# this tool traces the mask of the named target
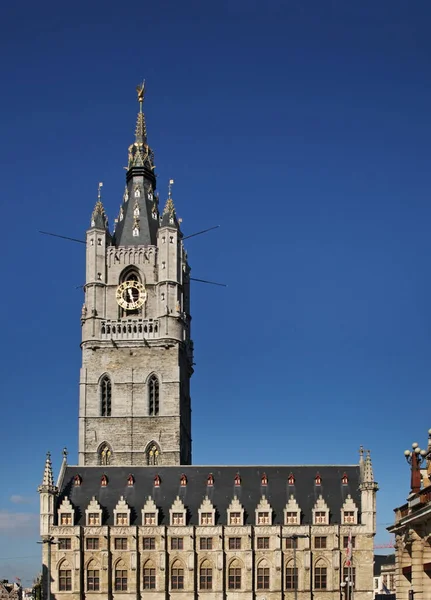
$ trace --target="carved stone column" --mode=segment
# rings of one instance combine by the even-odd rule
[[[423,541],[421,535],[414,530],[410,530],[410,537],[412,541],[411,548],[412,581],[412,588],[419,599],[423,597],[422,590],[423,592]]]
[[[396,590],[397,600],[408,600],[408,591],[410,588],[410,584],[406,577],[403,575],[403,566],[410,566],[410,558],[406,550],[406,546],[403,535],[397,535],[395,547],[396,553]]]

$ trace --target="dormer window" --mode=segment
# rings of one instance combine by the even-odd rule
[[[211,472],[208,476],[207,481],[207,486],[213,486],[214,484],[214,478]]]
[[[156,513],[145,513],[144,518],[144,525],[156,525]]]
[[[161,480],[158,474],[156,474],[154,478],[154,487],[160,487],[161,481]]]
[[[321,478],[320,474],[318,473],[317,472],[315,479],[315,485],[316,485],[320,486],[322,481]]]
[[[81,486],[82,480],[81,476],[78,473],[74,478],[74,486],[77,487]]]
[[[170,511],[170,524],[173,526],[182,526],[186,525],[186,509],[181,499],[177,496],[171,507]]]
[[[142,521],[143,525],[148,526],[154,526],[158,525],[158,514],[159,512],[156,505],[154,501],[150,496],[147,500],[142,510]]]
[[[134,197],[136,198],[140,198],[141,196],[141,192],[139,188],[136,188],[134,193]]]
[[[86,526],[100,526],[102,523],[102,510],[95,496],[93,496],[85,512],[86,516]]]
[[[240,512],[231,512],[230,515],[229,524],[232,525],[242,525],[242,521],[241,514]]]
[[[235,477],[234,482],[235,486],[240,486],[241,484],[241,478],[239,474],[237,473]]]
[[[184,521],[184,513],[182,512],[178,513],[174,512],[173,514],[172,512],[172,525],[181,525],[181,526],[185,524]]]
[[[327,515],[326,511],[316,511],[315,514],[315,524],[326,524],[327,522]]]
[[[348,483],[348,477],[346,473],[344,473],[342,477],[342,483],[343,485],[347,485]]]
[[[268,512],[259,512],[258,515],[258,525],[270,525],[270,513]]]
[[[213,525],[213,513],[211,512],[202,512],[201,515],[200,524],[203,526]]]
[[[288,485],[293,486],[295,483],[295,478],[293,474],[291,473],[288,478]]]
[[[102,475],[101,482],[101,487],[106,487],[108,484],[108,479],[106,475]]]
[[[63,525],[72,525],[72,513],[62,513],[60,516],[60,524]]]
[[[296,512],[286,511],[285,524],[287,525],[294,524],[298,524],[298,513]]]
[[[268,481],[267,477],[265,473],[264,472],[261,478],[261,484],[262,486],[266,486],[268,485]]]
[[[132,474],[130,474],[128,478],[127,483],[128,487],[133,487],[134,485],[134,478]]]
[[[91,526],[100,526],[100,513],[89,513],[88,516],[88,525]]]
[[[128,525],[128,514],[126,513],[117,513],[116,518],[116,524],[117,526],[121,526]]]
[[[180,485],[181,487],[185,487],[187,484],[187,478],[185,474],[182,474],[180,480]]]
[[[346,499],[343,505],[341,512],[341,522],[345,524],[358,524],[358,509],[355,503],[350,494],[349,494]]]

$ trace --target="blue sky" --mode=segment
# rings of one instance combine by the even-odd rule
[[[312,0],[255,2],[251,0],[160,2],[31,3],[26,1],[4,8],[0,26],[2,70],[0,170],[3,226],[2,373],[0,384],[2,407],[0,518],[0,577],[21,577],[26,584],[38,570],[38,493],[46,449],[51,449],[57,473],[63,446],[69,447],[71,463],[76,461],[81,291],[84,275],[84,246],[38,235],[39,228],[82,239],[96,198],[98,181],[103,181],[104,202],[112,223],[122,198],[128,144],[132,142],[137,108],[134,86],[145,77],[148,91],[145,106],[150,143],[155,153],[161,201],[166,197],[168,178],[175,178],[174,199],[186,235],[219,223],[220,229],[187,242],[193,276],[228,283],[227,289],[197,284],[191,290],[196,368],[192,383],[194,464],[355,463],[361,443],[372,451],[376,478],[379,482],[377,543],[385,543],[393,507],[402,503],[408,493],[409,475],[402,451],[416,440],[423,446],[431,420],[427,406],[431,393],[430,242],[430,73],[429,2]]]

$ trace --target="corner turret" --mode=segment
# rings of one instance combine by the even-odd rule
[[[360,460],[361,482],[359,488],[361,492],[361,501],[362,511],[361,520],[362,524],[366,526],[367,532],[370,534],[375,535],[376,531],[376,493],[378,490],[378,485],[376,481],[375,483],[370,451],[366,450],[366,457],[364,461],[363,456],[363,449],[361,446],[360,455]]]
[[[41,536],[46,536],[50,534],[54,519],[54,512],[55,498],[58,492],[58,488],[54,486],[54,482],[50,452],[47,452],[46,457],[42,482],[38,489],[40,496],[40,532]]]

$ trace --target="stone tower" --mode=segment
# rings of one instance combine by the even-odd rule
[[[193,372],[193,346],[190,337],[190,271],[182,241],[182,235],[171,194],[171,180],[166,205],[160,215],[152,150],[148,145],[145,119],[143,111],[144,86],[138,88],[139,109],[134,142],[129,148],[125,190],[113,234],[109,231],[107,218],[101,199],[101,184],[86,239],[86,269],[85,300],[82,312],[82,366],[80,380],[79,430],[79,465],[175,465],[191,463],[191,431],[190,378]]]

